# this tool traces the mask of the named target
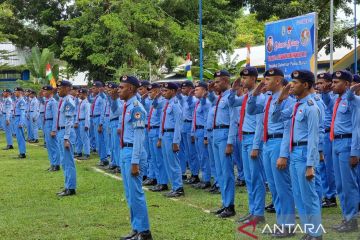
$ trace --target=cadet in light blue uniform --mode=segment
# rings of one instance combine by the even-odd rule
[[[24,128],[26,124],[26,119],[25,115],[26,107],[26,103],[23,96],[24,91],[22,88],[18,87],[14,89],[16,98],[14,110],[14,120],[15,132],[18,145],[19,149],[19,158],[26,158],[26,142],[25,137]]]
[[[75,158],[79,160],[88,160],[90,156],[90,139],[89,135],[90,123],[90,105],[88,101],[88,91],[86,88],[82,88],[78,90],[80,100],[79,102],[77,115],[75,120],[75,124],[74,126],[77,130],[78,128],[79,140],[79,144],[78,149],[77,151],[79,156]]]
[[[195,105],[193,116],[192,129],[192,134],[195,138],[195,142],[197,157],[198,157],[202,174],[202,181],[196,184],[193,184],[193,187],[199,189],[206,189],[211,187],[211,170],[209,158],[209,154],[205,140],[207,141],[206,127],[207,117],[212,104],[210,102],[206,97],[208,88],[208,84],[204,82],[200,82],[195,85],[195,97],[198,99]]]
[[[52,86],[44,86],[42,89],[46,98],[44,104],[44,113],[43,117],[44,125],[43,131],[44,131],[45,140],[47,144],[46,149],[47,147],[48,157],[50,162],[50,166],[48,171],[60,171],[60,158],[58,140],[56,135],[57,131],[58,107],[58,103],[53,97],[53,90],[54,90]]]
[[[40,105],[39,109],[40,113],[38,120],[38,125],[40,130],[41,128],[42,132],[42,133],[44,141],[44,145],[46,148],[46,143],[44,129],[44,123],[45,125],[44,118],[45,100],[44,94],[43,91],[40,91],[38,95],[38,100]]]
[[[184,159],[179,159],[182,163],[182,170],[184,175],[184,163],[186,167],[186,162],[188,162],[191,173],[191,177],[184,182],[187,184],[197,184],[200,180],[198,176],[200,168],[199,160],[198,156],[196,152],[195,141],[194,137],[191,136],[191,132],[193,116],[196,100],[194,96],[192,96],[191,91],[193,91],[194,87],[193,83],[190,81],[186,81],[181,84],[181,90],[182,94],[178,94],[177,96],[180,101],[180,106],[181,104],[183,114],[182,118],[183,120],[182,124],[181,139],[181,144],[180,151],[185,152],[181,156],[186,158]]]
[[[73,127],[74,121],[74,113],[76,106],[72,96],[69,94],[71,90],[71,83],[67,81],[61,81],[58,86],[58,91],[61,98],[59,102],[58,108],[57,127],[57,135],[60,157],[60,161],[64,174],[65,189],[62,192],[58,193],[58,196],[63,197],[72,195],[76,194],[76,188],[77,184],[76,179],[76,168],[73,153],[74,151],[73,146],[75,143],[75,132]]]
[[[109,146],[110,142],[109,121],[109,120],[111,108],[109,96],[107,94],[108,86],[109,83],[106,83],[105,87],[105,92],[104,92],[100,93],[104,100],[104,108],[101,114],[100,120],[100,124],[102,127],[103,137],[104,143],[103,141],[104,153],[105,151],[104,156],[106,155],[106,159],[110,157],[110,150]]]
[[[357,180],[357,165],[360,157],[359,140],[358,138],[360,129],[357,113],[359,106],[359,102],[355,101],[355,96],[348,90],[353,79],[352,73],[345,71],[337,71],[333,73],[333,77],[332,88],[334,93],[338,94],[335,98],[331,98],[329,93],[323,95],[323,99],[326,105],[333,110],[332,120],[330,128],[330,139],[333,145],[333,158],[336,186],[344,220],[340,225],[333,227],[338,232],[346,232],[357,231],[358,227],[357,218],[359,199],[359,192]]]
[[[224,218],[233,216],[236,214],[234,205],[235,189],[234,163],[233,160],[233,147],[235,143],[236,131],[236,118],[234,114],[234,108],[229,103],[228,98],[230,94],[230,74],[225,70],[215,72],[214,77],[215,78],[214,85],[216,86],[209,88],[209,100],[215,104],[215,107],[213,123],[213,150],[218,179],[220,187],[222,199],[222,207],[212,213],[219,215],[217,217]],[[221,92],[217,99],[213,91],[214,91]]]
[[[30,103],[29,111],[29,115],[30,129],[27,130],[30,131],[31,131],[33,136],[31,141],[28,142],[33,143],[38,143],[38,132],[39,128],[38,123],[38,119],[40,115],[40,104],[38,99],[37,98],[36,93],[34,90],[30,90],[29,93],[29,99],[30,97],[29,105]]]
[[[103,167],[108,165],[109,163],[107,159],[107,155],[105,143],[104,136],[103,126],[101,122],[101,114],[105,112],[104,111],[106,100],[104,99],[105,95],[102,91],[103,87],[104,86],[102,82],[96,81],[95,81],[93,85],[92,90],[95,96],[91,105],[91,109],[92,127],[94,128],[94,132],[96,144],[96,148],[98,152],[100,159],[100,161],[98,165]]]
[[[275,109],[275,104],[279,97],[284,81],[284,74],[281,69],[275,68],[271,68],[264,73],[265,80],[258,85],[249,99],[248,104],[248,113],[252,115],[264,112],[264,117],[262,122],[263,126],[263,160],[266,176],[272,196],[272,200],[276,211],[277,225],[283,227],[287,227],[286,231],[277,231],[272,235],[278,238],[289,237],[293,235],[293,226],[290,228],[284,224],[295,224],[295,205],[293,197],[289,167],[289,148],[288,127],[289,121],[277,122],[272,121],[271,117]],[[294,102],[292,98],[288,98],[282,102],[280,109],[282,110],[293,106]],[[271,94],[257,104],[258,95],[264,87]]]
[[[320,161],[319,167],[322,183],[323,196],[324,198],[322,204],[323,208],[333,207],[337,207],[336,198],[336,190],[334,170],[333,166],[332,151],[332,144],[330,140],[330,128],[333,110],[325,105],[325,116],[323,120],[325,130],[323,147],[324,161]],[[332,74],[328,73],[317,74],[317,88],[322,94],[325,90],[330,89],[332,82]]]
[[[27,136],[26,141],[28,141],[30,142],[34,140],[33,131],[31,131],[30,118],[30,100],[31,100],[29,96],[31,90],[29,89],[25,89],[24,92],[24,98],[26,105],[25,115],[26,117],[26,128]],[[24,131],[25,133],[25,128]]]
[[[300,70],[292,72],[291,76],[293,80],[291,84],[292,93],[297,97],[297,103],[292,107],[281,110],[282,102],[290,89],[290,85],[283,90],[284,92],[279,97],[272,115],[272,121],[276,122],[280,122],[291,119],[290,126],[290,136],[289,140],[290,144],[290,172],[294,198],[296,207],[298,210],[302,225],[311,224],[312,228],[305,228],[306,235],[301,239],[311,239],[313,240],[322,239],[321,216],[321,210],[319,197],[316,192],[315,179],[315,169],[318,165],[319,161],[319,133],[320,111],[311,96],[311,89],[315,82],[315,78],[312,72],[305,70]]]
[[[230,106],[235,107],[241,106],[238,133],[239,138],[242,143],[242,156],[246,185],[248,190],[249,208],[249,213],[238,221],[244,222],[248,222],[252,221],[257,223],[265,221],[264,215],[265,199],[265,179],[263,174],[264,170],[262,160],[262,143],[261,139],[263,131],[262,118],[263,120],[263,111],[250,115],[248,109],[248,99],[252,97],[252,92],[255,87],[258,74],[257,69],[253,67],[248,67],[240,72],[241,79],[244,83],[244,87],[248,89],[248,93],[240,97],[236,97],[236,90],[238,90],[239,84],[233,83],[233,89],[229,96],[229,102]],[[264,95],[260,94],[256,99],[256,103],[260,103],[264,101]]]
[[[120,141],[118,131],[120,129],[119,124],[119,119],[123,105],[123,101],[119,99],[118,93],[117,92],[118,84],[114,83],[110,83],[109,82],[108,87],[109,88],[108,93],[110,97],[110,109],[111,107],[110,116],[110,121],[109,125],[111,133],[110,132],[111,138],[111,143],[110,147],[111,151],[111,161],[112,161],[109,167],[110,170],[114,170],[115,173],[119,173],[121,171],[120,166]]]
[[[204,142],[207,146],[208,150],[209,161],[210,160],[211,175],[214,181],[212,186],[209,190],[210,193],[215,194],[220,194],[220,190],[218,177],[217,174],[220,170],[215,168],[218,167],[215,163],[213,147],[213,127],[215,108],[215,104],[212,103],[212,105],[209,110],[208,113],[206,123],[206,131],[204,135],[204,138],[208,137],[207,138],[207,142],[205,139]],[[210,83],[209,81],[209,85],[213,84],[212,80]]]
[[[130,211],[130,215],[132,230],[132,232],[127,236],[120,239],[141,239],[148,240],[152,239],[150,228],[147,208],[146,203],[145,195],[142,189],[142,178],[145,170],[146,158],[146,152],[144,148],[145,140],[145,129],[146,113],[144,108],[140,102],[136,99],[136,91],[139,86],[139,82],[135,77],[129,76],[122,76],[118,92],[120,99],[124,101],[123,109],[120,119],[120,144],[121,166],[126,197]]]
[[[162,91],[163,97],[167,100],[162,110],[160,126],[159,137],[157,145],[162,148],[162,153],[168,177],[172,186],[172,190],[168,193],[164,195],[167,197],[175,197],[184,196],[184,192],[182,180],[182,175],[180,163],[178,156],[180,142],[181,140],[181,127],[182,115],[181,106],[176,96],[176,92],[179,87],[174,83],[165,83]]]
[[[75,104],[74,117],[74,123],[76,123],[78,115],[79,105],[80,101],[78,97],[79,93],[78,92],[80,88],[79,86],[72,86],[70,94]],[[75,137],[74,156],[76,158],[81,157],[82,155],[82,149],[79,147],[82,146],[79,128],[75,127],[77,125],[74,125]]]
[[[3,103],[2,110],[3,116],[2,121],[1,123],[5,131],[7,145],[3,150],[13,149],[13,143],[11,126],[11,122],[13,110],[13,102],[10,96],[11,94],[11,90],[9,89],[5,89],[3,92]]]
[[[154,83],[148,86],[149,96],[152,100],[152,105],[150,108],[147,118],[147,130],[149,138],[149,147],[150,149],[152,162],[149,163],[149,168],[152,168],[155,174],[156,182],[158,184],[150,188],[150,191],[157,192],[168,190],[168,177],[165,166],[165,160],[163,156],[161,147],[157,146],[159,136],[161,116],[162,110],[166,101],[161,95],[160,87],[161,87],[158,83]]]
[[[157,184],[156,179],[155,171],[153,165],[154,167],[154,160],[150,150],[150,144],[149,140],[148,131],[145,131],[145,149],[147,153],[147,161],[146,168],[147,166],[146,174],[146,178],[143,183],[144,186],[152,186]],[[140,87],[138,89],[138,95],[140,95],[140,100],[145,109],[145,110],[147,114],[150,112],[150,108],[152,104],[152,100],[148,97],[148,92],[147,88],[150,84],[151,83],[145,80],[139,83]],[[145,119],[148,119],[147,115]],[[147,126],[147,121],[146,124]]]

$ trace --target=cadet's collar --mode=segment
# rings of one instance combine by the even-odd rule
[[[134,96],[129,99],[126,101],[126,105],[128,106],[134,102],[135,101],[137,101],[137,98],[135,94]]]
[[[281,91],[277,91],[279,92],[272,93],[273,100],[275,98],[278,98],[280,95]]]
[[[231,91],[231,89],[229,89],[225,91],[220,95],[224,96],[229,95]]]
[[[308,94],[307,96],[299,100],[298,102],[302,103],[306,103],[308,100],[312,98],[311,94]]]

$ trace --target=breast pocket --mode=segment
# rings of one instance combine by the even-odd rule
[[[340,110],[337,110],[341,113],[345,114],[348,110],[348,105],[345,105],[341,104],[338,109]]]
[[[298,121],[302,121],[304,119],[305,115],[303,112],[298,112],[295,117],[296,120]]]

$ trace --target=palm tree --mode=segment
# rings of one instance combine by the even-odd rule
[[[27,57],[26,58],[26,62],[28,67],[30,71],[33,76],[33,82],[36,84],[47,84],[50,82],[49,81],[46,77],[46,65],[49,64],[52,66],[52,72],[56,80],[58,79],[59,70],[59,66],[56,62],[54,57],[54,53],[50,51],[50,50],[46,48],[42,50],[42,52],[39,51],[41,50],[37,47],[33,47],[31,51],[31,54]]]

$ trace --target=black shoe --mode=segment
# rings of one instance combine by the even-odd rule
[[[98,164],[99,167],[105,167],[109,165],[109,163],[106,159],[105,161],[100,161]]]
[[[11,145],[7,145],[6,147],[1,150],[6,150],[13,149],[15,148]]]
[[[265,220],[264,216],[256,216],[255,215],[251,216],[248,220],[243,221],[244,224],[251,223],[255,223],[256,225],[260,223],[264,223],[265,221]]]
[[[351,232],[357,231],[358,230],[358,226],[357,219],[355,218],[348,221],[344,221],[338,228],[335,228],[335,231],[342,233]]]
[[[77,158],[82,157],[82,153],[74,153],[74,157]]]
[[[90,155],[85,154],[82,156],[76,157],[77,160],[88,160],[90,157]]]
[[[115,174],[121,173],[121,171],[120,167],[116,167],[113,171],[114,175]]]
[[[199,182],[201,183],[193,184],[192,187],[194,187],[196,189],[207,189],[211,187],[211,183],[209,182]]]
[[[216,215],[220,218],[228,218],[236,215],[235,208],[234,210],[234,205],[230,205],[230,206],[225,208],[224,211],[223,210],[220,214]]]
[[[155,186],[154,186],[148,189],[153,192],[158,192],[167,191],[168,189],[168,185],[166,184],[159,184]]]
[[[181,196],[185,196],[184,190],[182,187],[174,191],[170,191],[170,192],[164,194],[165,197],[172,198],[176,198]]]
[[[211,211],[211,213],[217,215],[222,213],[225,209],[225,207],[224,207]]]
[[[212,190],[214,191],[210,191],[211,194],[221,194],[220,189],[219,187],[216,187]]]
[[[58,194],[59,197],[63,197],[68,196],[75,195],[76,193],[75,189],[65,189],[64,191]]]
[[[248,213],[248,214],[241,217],[237,220],[237,223],[244,223],[242,222],[246,221],[252,217],[252,214]]]
[[[265,211],[269,213],[275,213],[276,211],[274,207],[274,205],[275,204],[271,203],[265,207]]]
[[[157,185],[157,181],[158,180],[149,178],[145,180],[142,184],[144,186],[153,186]]]
[[[96,149],[92,149],[91,152],[96,153],[98,151]]]
[[[129,240],[136,236],[138,233],[138,232],[134,230],[126,236],[120,237],[120,240]]]
[[[182,179],[183,181],[187,180],[187,175],[182,175]]]
[[[337,205],[336,198],[332,198],[330,199],[324,198],[323,202],[322,203],[322,208],[326,208],[337,207]]]
[[[22,159],[26,158],[26,154],[20,154],[19,153],[18,158]]]
[[[52,170],[54,166],[53,165],[49,165],[51,166],[45,171],[52,171]]]
[[[199,175],[195,175],[191,176],[191,178],[184,181],[185,184],[195,184],[200,182],[200,180],[198,176]]]
[[[32,143],[38,143],[40,141],[37,139],[35,140],[33,140]]]
[[[53,168],[52,172],[53,171],[59,171],[60,170],[60,166],[58,165],[54,165]]]
[[[109,165],[107,170],[112,171],[116,169],[118,167],[115,165]]]
[[[137,233],[135,236],[130,239],[131,240],[151,240],[153,239],[150,231],[148,230],[149,231],[145,231]]]
[[[236,182],[236,186],[241,187],[245,187],[246,185],[246,184],[245,180],[237,180]]]
[[[210,189],[208,189],[205,191],[211,192],[215,190],[216,190],[217,187],[216,184],[213,184]]]
[[[314,237],[315,236],[306,235],[308,236],[304,239],[307,240],[322,240],[322,236]]]

